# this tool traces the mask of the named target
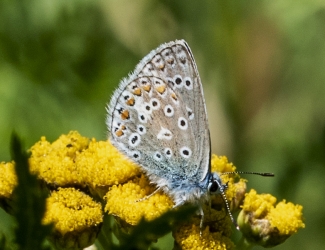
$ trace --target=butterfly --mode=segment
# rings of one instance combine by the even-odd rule
[[[228,203],[224,193],[228,185],[221,182],[220,174],[211,172],[211,144],[206,107],[201,80],[191,49],[184,40],[176,40],[159,46],[142,59],[131,74],[122,80],[115,91],[107,108],[108,112],[107,125],[110,132],[110,141],[116,148],[141,167],[147,174],[151,182],[156,184],[158,188],[153,194],[161,189],[172,198],[176,207],[189,203],[197,204],[200,209],[202,227],[204,213],[201,206],[203,202],[208,201],[211,194],[222,193],[228,211],[230,211]],[[229,212],[234,224],[234,220]]]

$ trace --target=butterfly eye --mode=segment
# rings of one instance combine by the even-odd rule
[[[211,182],[210,181],[208,188],[208,189],[210,193],[210,194],[214,194],[218,193],[219,189],[219,186],[217,182],[215,181]]]

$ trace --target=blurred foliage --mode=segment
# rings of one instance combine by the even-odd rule
[[[161,43],[183,38],[189,43],[196,59],[204,87],[214,154],[226,154],[240,170],[263,171],[274,172],[277,177],[267,180],[256,177],[249,177],[249,187],[254,187],[260,192],[274,193],[280,200],[285,199],[303,205],[306,219],[306,228],[276,249],[320,249],[324,244],[324,216],[321,209],[325,203],[323,198],[325,166],[325,30],[325,6],[323,1],[315,0],[232,1],[220,0],[216,1],[126,0],[116,1],[64,0],[2,0],[0,4],[0,136],[2,140],[0,159],[8,161],[10,157],[9,148],[10,134],[14,130],[25,139],[28,147],[44,135],[51,141],[70,130],[76,130],[88,137],[95,137],[99,140],[106,138],[105,117],[105,106],[118,82],[130,72],[141,58]],[[0,229],[9,227],[10,219],[1,212]]]
[[[29,156],[23,148],[20,140],[16,134],[12,134],[11,149],[12,158],[15,162],[15,170],[17,174],[19,185],[14,190],[12,204],[12,214],[16,220],[16,224],[14,230],[14,244],[11,244],[2,249],[19,249],[30,250],[39,249],[41,250],[50,249],[49,247],[45,247],[45,238],[51,231],[51,225],[44,226],[41,222],[45,211],[45,200],[48,194],[41,189],[36,176],[30,175],[28,161]]]

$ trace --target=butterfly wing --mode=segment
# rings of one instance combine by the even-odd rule
[[[203,181],[210,172],[210,139],[206,109],[201,82],[193,55],[189,47],[185,41],[181,40],[164,44],[151,52],[138,64],[134,72],[122,80],[118,88],[114,93],[108,108],[107,124],[110,132],[110,140],[112,144],[143,168],[149,174],[167,181],[174,177],[187,179],[191,178],[195,182]]]

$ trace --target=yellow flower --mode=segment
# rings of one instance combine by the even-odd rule
[[[221,250],[228,250],[236,248],[234,244],[228,236],[223,235],[223,233],[218,231],[214,232],[211,232],[209,227],[206,227],[202,234],[200,232],[200,227],[195,224],[191,224],[184,226],[177,230],[174,234],[175,240],[180,249],[185,250],[197,249],[200,250],[210,249]]]
[[[65,248],[70,248],[78,246],[79,248],[83,248],[93,244],[99,231],[103,220],[102,217],[102,208],[100,204],[92,200],[92,198],[85,194],[73,188],[59,188],[57,191],[52,192],[50,197],[46,201],[46,211],[43,219],[43,223],[46,224],[54,223],[54,231],[50,238],[51,241],[57,246]]]
[[[16,177],[14,162],[10,162],[6,163],[1,161],[0,166],[0,207],[2,207],[6,212],[11,213],[12,211],[12,197],[13,191],[17,184],[17,175]]]
[[[45,137],[42,137],[40,141],[30,148],[32,154],[29,160],[31,172],[38,175],[38,177],[46,182],[49,186],[64,186],[79,185],[83,184],[83,180],[81,179],[75,163],[75,159],[82,150],[88,147],[89,139],[81,136],[77,131],[72,131],[67,135],[62,135],[54,142],[52,144],[47,141]]]
[[[284,200],[275,206],[276,198],[269,194],[264,194],[258,195],[255,190],[251,190],[246,196],[244,203],[242,207],[243,208],[238,217],[238,223],[247,243],[260,245],[266,247],[271,247],[282,243],[289,237],[300,229],[305,227],[302,218],[302,206],[293,204]]]
[[[201,229],[200,224],[201,218],[196,216],[191,221],[178,226],[176,228],[173,232],[176,244],[183,250],[192,249],[216,249],[220,250],[225,249],[225,250],[234,249],[235,246],[231,239],[230,240],[232,223],[225,209],[217,209],[211,208],[207,205],[203,206],[204,214],[204,222],[205,228]]]
[[[173,202],[168,196],[161,192],[158,192],[148,198],[145,197],[151,194],[155,191],[155,186],[149,184],[148,179],[142,174],[141,177],[137,177],[124,184],[115,185],[109,190],[104,198],[105,198],[107,202],[105,207],[105,211],[116,216],[120,219],[126,222],[131,225],[135,225],[139,222],[142,217],[149,221],[159,217],[160,216],[173,206]],[[143,198],[145,199],[138,201]]]
[[[77,131],[72,131],[67,135],[63,135],[57,140],[51,144],[44,137],[31,148],[30,170],[51,187],[65,187],[70,186],[89,187],[90,193],[105,202],[105,211],[117,218],[119,228],[125,231],[137,224],[143,218],[149,221],[154,220],[173,207],[173,200],[161,191],[155,194],[156,186],[149,183],[148,179],[145,174],[141,174],[141,168],[122,155],[109,141],[98,141],[82,137]],[[302,206],[288,203],[284,200],[276,205],[276,198],[269,194],[259,195],[253,190],[246,194],[246,180],[235,174],[236,168],[225,156],[219,157],[212,154],[211,163],[211,171],[219,174],[222,181],[227,187],[225,194],[231,211],[235,211],[242,207],[238,220],[245,242],[252,245],[257,244],[267,247],[274,246],[283,242],[300,228],[305,227],[302,218]],[[73,188],[60,188],[53,192],[46,202],[47,208],[43,220],[43,224],[54,223],[54,231],[50,238],[57,247],[70,249],[86,247],[92,244],[96,238],[102,223],[102,209],[101,204],[94,202],[91,197]],[[201,216],[193,215],[192,219],[173,228],[173,235],[175,239],[175,245],[181,249],[234,249],[234,244],[231,240],[231,235],[234,228],[222,196],[218,195],[213,195],[207,204],[200,204],[204,212],[203,228],[200,228]],[[17,184],[13,163],[0,163],[0,199],[11,198],[12,191]]]
[[[229,172],[234,172],[236,171],[236,167],[231,163],[229,163],[227,157],[225,156],[218,156],[214,154],[212,154],[211,163],[211,171],[214,172],[222,173]],[[227,176],[226,174],[225,176]]]
[[[222,174],[225,173],[235,172],[236,168],[233,164],[228,162],[227,156],[218,156],[213,154],[211,161],[211,171],[220,174],[221,179],[223,183],[227,183],[226,195],[231,211],[236,211],[244,199],[246,190],[246,179],[240,178],[238,174]],[[220,205],[225,203],[220,195],[216,197],[212,197],[213,202],[214,201],[218,200]]]
[[[1,162],[0,165],[0,199],[5,198],[11,198],[12,193],[17,184],[17,177],[15,173],[15,169],[14,164],[13,162],[4,163],[6,162]]]
[[[109,141],[101,141],[97,142],[93,138],[87,149],[80,154],[76,157],[76,165],[81,177],[88,185],[94,191],[101,197],[107,192],[109,187],[113,185],[124,183],[134,177],[140,174],[140,168],[129,160],[123,155],[114,147],[113,147]]]
[[[283,235],[291,235],[295,233],[297,233],[298,228],[302,228],[306,227],[302,220],[302,211],[303,207],[300,205],[294,205],[294,204],[290,202],[286,203],[286,200],[282,201],[276,205],[276,207],[272,209],[267,217],[268,217],[272,226],[277,228],[278,229],[280,234]]]

